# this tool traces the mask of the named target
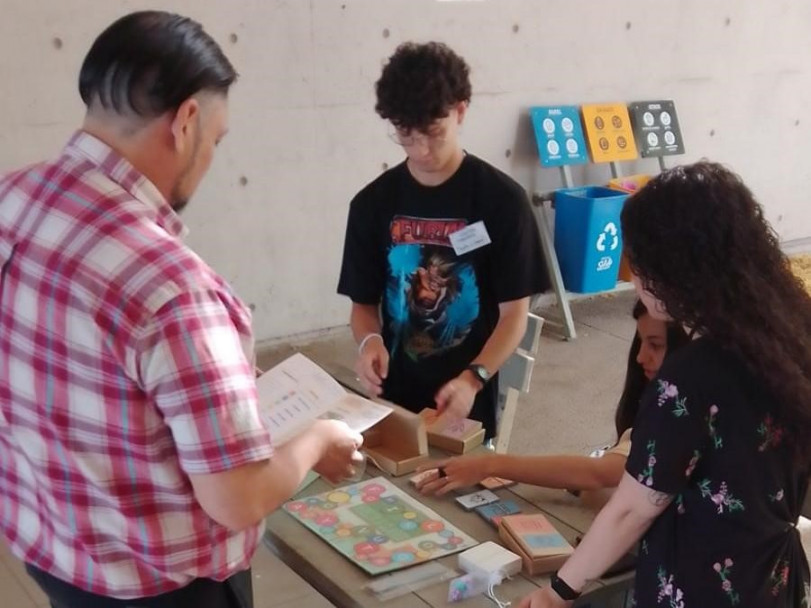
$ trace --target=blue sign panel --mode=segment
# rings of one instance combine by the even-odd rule
[[[588,162],[588,155],[579,114],[579,108],[576,106],[530,107],[530,113],[542,166],[547,167],[557,167],[565,165],[583,164]]]

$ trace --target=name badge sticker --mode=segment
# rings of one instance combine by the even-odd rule
[[[478,221],[468,226],[449,235],[449,239],[456,254],[460,256],[490,244],[491,240],[483,221]]]

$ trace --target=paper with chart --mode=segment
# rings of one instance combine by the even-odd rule
[[[442,517],[395,486],[384,477],[377,478],[327,491],[321,494],[289,501],[283,507],[286,512],[323,539],[343,555],[370,574],[376,575],[431,560],[475,546],[478,542]]]
[[[391,412],[390,408],[346,391],[325,371],[301,353],[297,353],[260,376],[257,381],[261,417],[270,432],[274,445],[281,445],[305,429],[317,418],[328,418],[342,420],[355,431],[363,432],[387,416]]]

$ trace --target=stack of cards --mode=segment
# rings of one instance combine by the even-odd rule
[[[501,521],[504,516],[517,514],[521,512],[517,504],[510,500],[502,500],[476,508],[476,512],[489,523],[494,527],[498,528]]]

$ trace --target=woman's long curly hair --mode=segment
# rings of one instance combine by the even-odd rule
[[[622,227],[626,253],[631,267],[646,289],[662,302],[668,315],[736,355],[779,401],[777,416],[792,432],[795,461],[802,466],[811,465],[811,452],[807,439],[811,434],[811,299],[800,281],[792,272],[776,236],[751,192],[738,176],[719,164],[704,161],[664,171],[626,201],[622,214]]]
[[[618,441],[623,433],[633,426],[639,408],[642,395],[649,382],[648,378],[645,376],[643,367],[638,363],[637,358],[641,348],[642,342],[638,331],[636,331],[628,354],[626,375],[623,390],[615,414],[615,426]],[[680,323],[671,321],[666,323],[666,348],[665,359],[674,350],[689,342],[690,339]],[[641,301],[637,300],[632,311],[633,318],[638,321],[641,317],[648,314],[647,308]]]

